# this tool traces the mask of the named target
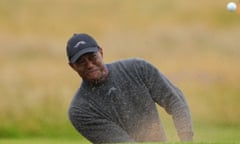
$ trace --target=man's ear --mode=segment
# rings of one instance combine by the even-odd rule
[[[101,47],[100,46],[99,51],[100,53],[103,58],[103,51]]]

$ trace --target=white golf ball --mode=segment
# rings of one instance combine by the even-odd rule
[[[230,11],[236,11],[237,7],[237,4],[234,2],[229,2],[227,5],[227,9]]]

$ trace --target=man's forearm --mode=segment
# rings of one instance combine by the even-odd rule
[[[193,141],[193,132],[182,132],[184,133],[179,133],[178,135],[181,141],[184,142],[189,142]]]
[[[176,129],[177,129],[178,135],[181,141],[192,141],[193,139],[194,132],[193,131],[192,121],[190,113],[188,107],[184,107],[186,108],[178,109],[174,115],[173,113],[173,118]]]

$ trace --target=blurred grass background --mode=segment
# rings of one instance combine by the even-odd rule
[[[148,1],[128,0],[106,0],[100,1],[92,0],[0,0],[0,124],[0,139],[29,138],[39,137],[44,138],[59,138],[74,139],[86,142],[73,128],[68,120],[67,112],[70,101],[81,80],[68,66],[65,51],[66,42],[73,33],[83,32],[93,35],[104,50],[104,58],[106,62],[132,57],[140,57],[153,63],[172,81],[184,92],[191,108],[194,124],[196,141],[240,141],[240,114],[239,110],[240,92],[240,69],[239,65],[240,55],[239,39],[240,35],[240,15],[226,10],[227,0],[212,1],[206,0],[197,1],[187,0],[183,1],[177,0],[152,0]],[[170,117],[160,108],[160,112],[170,141],[178,141]]]

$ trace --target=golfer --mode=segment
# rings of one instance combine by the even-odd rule
[[[176,87],[154,66],[144,60],[136,58],[117,61],[107,64],[104,63],[103,58],[103,50],[97,43],[94,38],[87,34],[82,33],[80,34],[75,34],[67,41],[67,53],[69,64],[78,74],[82,79],[81,84],[74,96],[70,105],[69,112],[69,117],[71,122],[78,132],[93,143],[106,143],[129,142],[162,142],[167,140],[155,103],[159,105],[165,109],[167,113],[171,115],[173,120],[179,137],[181,141],[193,141],[193,132],[191,116],[190,114],[188,105],[182,92]]]

